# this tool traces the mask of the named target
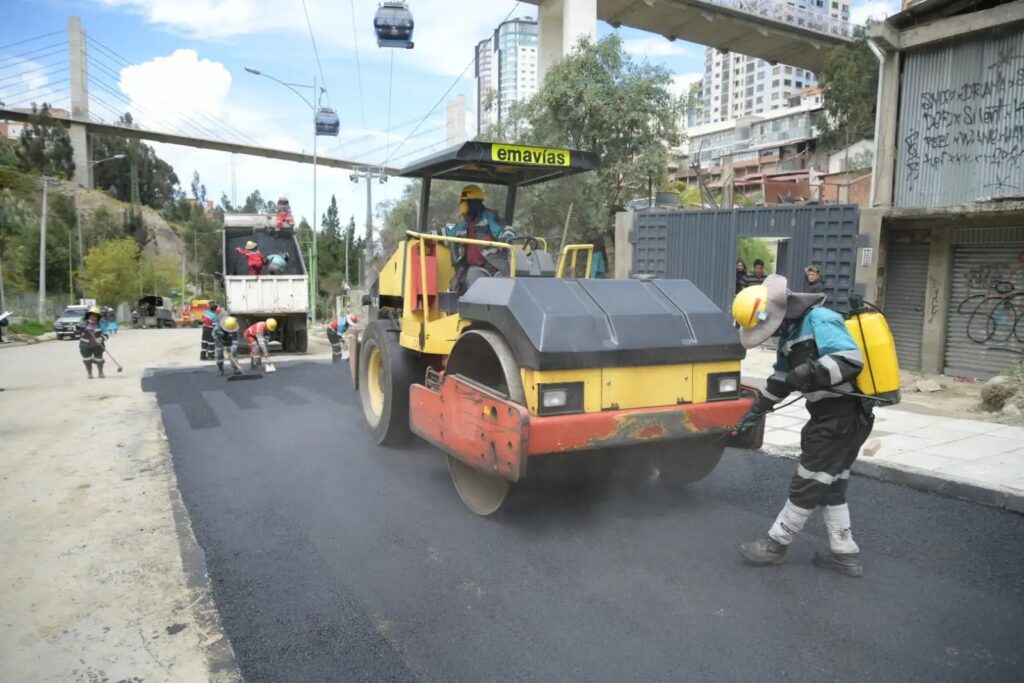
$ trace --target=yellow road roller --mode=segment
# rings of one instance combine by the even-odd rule
[[[566,245],[556,257],[548,253],[546,241],[513,224],[517,188],[597,169],[598,157],[589,152],[470,141],[405,167],[399,175],[422,180],[417,232],[410,232],[381,269],[367,296],[371,319],[349,358],[369,433],[378,445],[396,446],[416,435],[444,451],[456,492],[473,513],[486,516],[498,510],[512,486],[529,475],[531,463],[572,453],[581,468],[614,450],[617,459],[655,460],[661,474],[689,484],[711,473],[727,445],[759,448],[764,426],[736,438],[729,433],[752,403],[752,391],[740,385],[740,363],[745,354],[730,318],[688,280],[650,279],[590,279],[591,245]],[[463,195],[463,210],[491,184],[506,187],[506,203],[497,238],[492,213],[466,220],[463,232],[426,225],[432,179],[470,183]]]

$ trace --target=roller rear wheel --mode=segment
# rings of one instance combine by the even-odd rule
[[[501,336],[494,332],[486,330],[470,330],[461,335],[452,350],[446,368],[446,375],[459,374],[507,396],[516,403],[525,404],[525,396],[518,365],[507,344]],[[467,464],[450,454],[446,454],[450,476],[460,498],[471,511],[480,516],[488,516],[498,511],[512,486],[508,480]]]

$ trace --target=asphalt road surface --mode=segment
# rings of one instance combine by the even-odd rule
[[[180,487],[207,562],[217,605],[247,681],[437,681],[902,680],[1020,680],[1024,645],[1024,517],[861,478],[850,482],[854,528],[866,560],[867,578],[855,581],[811,566],[811,554],[827,546],[820,515],[811,522],[782,567],[754,568],[740,564],[735,543],[763,534],[783,501],[793,462],[731,450],[710,478],[690,487],[668,489],[659,483],[616,481],[579,487],[554,478],[515,489],[501,511],[491,519],[473,516],[457,498],[440,453],[418,443],[404,450],[377,449],[365,436],[358,401],[342,365],[310,362],[280,364],[278,373],[262,380],[226,383],[208,369],[162,371],[144,380],[144,389],[157,393]]]

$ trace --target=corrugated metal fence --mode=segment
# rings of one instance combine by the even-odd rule
[[[906,53],[902,70],[895,201],[896,206],[935,207],[971,204],[980,199],[1024,193],[1024,30],[1019,26],[1003,35],[987,34],[966,40],[944,42],[941,46]]]
[[[779,274],[786,276],[799,289],[803,280],[803,268],[810,263],[818,264],[822,269],[830,302],[835,309],[845,312],[854,283],[855,261],[858,242],[858,209],[856,205],[821,205],[708,211],[636,212],[630,241],[634,244],[632,273],[691,280],[720,307],[728,311],[735,292],[735,266],[739,239],[749,237],[779,238],[787,241],[785,249],[780,249]]]

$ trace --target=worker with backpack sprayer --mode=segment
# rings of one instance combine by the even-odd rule
[[[745,288],[736,295],[731,312],[740,327],[740,340],[747,349],[761,345],[778,330],[778,352],[775,371],[759,394],[753,406],[736,427],[739,433],[756,426],[772,409],[794,391],[802,392],[810,417],[801,433],[801,453],[797,470],[789,486],[789,498],[765,537],[739,545],[741,556],[754,565],[781,565],[788,547],[817,507],[823,507],[831,552],[814,556],[814,565],[852,577],[863,577],[863,566],[858,545],[853,539],[846,493],[851,468],[873,427],[873,404],[897,402],[899,381],[894,341],[882,314],[864,308],[862,300],[851,299],[856,309],[848,322],[838,313],[824,307],[825,294],[789,292],[786,277],[771,275],[761,284]]]

